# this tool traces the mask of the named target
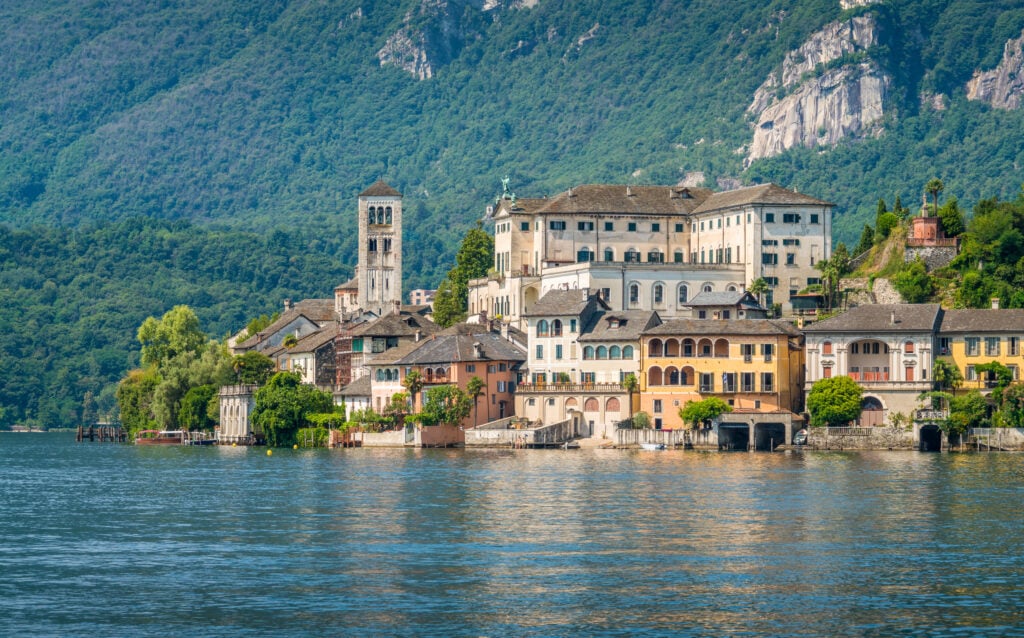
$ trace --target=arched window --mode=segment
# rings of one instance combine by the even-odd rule
[[[727,287],[727,291],[730,292],[736,292],[737,290],[736,286],[734,285],[730,285]]]
[[[629,287],[629,302],[631,306],[635,306],[639,304],[640,300],[640,287],[638,283],[632,283]]]
[[[666,385],[679,385],[680,380],[679,375],[679,371],[673,367],[668,367],[665,372],[665,378],[664,380]]]
[[[719,339],[715,341],[714,348],[714,357],[729,357],[729,342],[725,339]]]
[[[604,249],[603,258],[605,262],[610,262],[614,261],[614,250],[611,248]]]
[[[663,345],[661,339],[652,339],[649,343],[649,349],[648,356],[658,357],[662,356],[663,350]]]
[[[827,355],[833,354],[832,343],[829,341],[825,341],[822,345],[822,354]]]
[[[433,381],[433,370],[429,367],[425,369],[426,382],[428,382],[428,383]]]
[[[393,381],[391,369],[385,369],[384,373],[384,380],[387,381]]]
[[[695,345],[692,339],[687,338],[682,341],[682,356],[686,357],[690,357],[694,356]]]
[[[674,263],[683,263],[684,257],[684,252],[680,249],[676,249],[674,252]]]
[[[705,284],[703,287],[703,292],[708,293],[713,291],[713,286],[710,284]]]
[[[653,303],[658,304],[662,304],[664,301],[664,288],[663,284],[657,283],[653,287]]]
[[[379,368],[376,372],[376,380],[379,381],[384,381],[385,379],[384,370]]]
[[[597,399],[593,397],[585,399],[584,406],[584,412],[595,412],[599,411],[599,403]]]
[[[616,412],[620,410],[620,403],[618,397],[612,397],[607,400],[606,405],[606,412]]]
[[[680,305],[687,303],[688,299],[688,288],[685,284],[681,284],[678,288],[677,300]]]
[[[625,256],[625,261],[633,263],[640,263],[640,254],[635,248],[631,248],[626,251]]]
[[[376,207],[370,206],[368,214],[368,223],[372,225],[377,223]]]
[[[622,358],[621,347],[614,345],[609,348],[609,358],[613,360],[617,360]]]
[[[679,383],[684,386],[693,385],[695,376],[693,368],[689,367],[684,367],[680,372],[680,378]]]
[[[594,261],[595,259],[595,253],[589,247],[585,247],[580,249],[577,253],[577,262],[580,263]]]
[[[595,353],[593,346],[585,346],[583,349],[583,356],[584,360],[590,360],[594,359]]]
[[[656,366],[649,368],[648,377],[648,386],[658,386],[662,385],[662,372],[660,368]]]
[[[608,352],[606,347],[602,345],[597,347],[596,354],[598,360],[604,360],[608,359]]]
[[[674,339],[666,339],[665,344],[665,356],[670,357],[675,357],[679,356],[679,342]]]
[[[914,343],[910,341],[906,341],[904,345],[904,351],[905,353],[910,354],[914,353]]]
[[[622,359],[632,360],[634,357],[634,350],[632,346],[627,345],[623,348],[622,353]]]
[[[447,370],[443,368],[437,368],[435,371],[435,376],[438,381],[445,381],[447,374]]]
[[[549,335],[549,325],[547,321],[543,319],[537,322],[537,337],[545,337]]]
[[[562,336],[562,323],[559,319],[555,319],[551,325],[551,332],[552,336]]]
[[[384,217],[383,223],[388,224],[392,224],[392,209],[390,206],[385,208]]]

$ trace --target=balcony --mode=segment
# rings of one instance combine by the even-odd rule
[[[559,393],[563,394],[580,393],[621,393],[625,392],[620,383],[524,383],[516,386],[516,393]]]

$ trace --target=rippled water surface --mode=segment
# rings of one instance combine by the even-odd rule
[[[66,434],[0,434],[0,635],[119,636],[526,636],[813,635],[1024,636],[1024,486],[1024,456],[1002,454],[838,453],[800,454],[591,451],[338,450],[302,451],[235,448],[151,448],[76,442]]]

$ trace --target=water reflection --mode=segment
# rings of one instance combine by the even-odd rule
[[[725,635],[1019,635],[1024,622],[1018,609],[1022,561],[1013,541],[1020,530],[1021,458],[1007,454],[825,453],[728,454],[691,452],[389,450],[281,451],[272,456],[244,448],[160,449],[74,443],[72,437],[0,435],[0,614],[0,634],[81,635]]]

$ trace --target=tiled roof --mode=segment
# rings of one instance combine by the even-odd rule
[[[348,281],[340,285],[335,288],[336,291],[347,290],[358,290],[358,282],[356,278],[353,278]]]
[[[371,379],[369,375],[364,375],[341,389],[337,394],[344,396],[366,397],[371,396]]]
[[[298,341],[296,345],[289,349],[293,353],[304,352],[311,352],[335,338],[341,330],[340,324],[333,322],[316,332],[309,334]]]
[[[378,196],[383,196],[402,197],[401,193],[389,185],[381,179],[379,179],[359,195],[359,197]]]
[[[742,291],[722,291],[718,292],[701,292],[696,295],[687,303],[682,305],[690,307],[727,306],[736,306],[745,301],[745,306],[750,307],[761,308],[757,304],[755,299],[748,292]]]
[[[361,324],[351,330],[351,335],[356,336],[413,336],[418,331],[423,335],[428,335],[439,331],[441,327],[423,316],[400,314],[402,315],[389,314],[375,320]]]
[[[438,335],[390,350],[373,360],[370,365],[386,364],[415,365],[481,361],[525,361],[527,357],[524,350],[497,334],[491,332],[478,334],[450,334]],[[480,356],[476,354],[474,343],[479,343],[481,347]]]
[[[711,191],[703,188],[671,186],[642,186],[599,184],[586,184],[577,186],[548,199],[535,212],[557,214],[663,214],[670,215],[691,213],[711,195]]]
[[[758,319],[720,320],[675,319],[661,324],[643,332],[643,336],[664,335],[680,336],[697,335],[781,335],[796,336],[800,335],[800,331],[790,323],[778,320]]]
[[[592,299],[605,308],[608,307],[599,298],[590,295],[588,289],[550,290],[527,310],[523,315],[527,317],[536,316],[580,315]]]
[[[271,335],[283,328],[300,316],[304,316],[310,321],[319,325],[323,325],[336,319],[334,299],[306,299],[294,304],[291,309],[287,310],[274,322],[255,335],[251,336],[245,341],[235,347],[241,349],[247,349],[255,347],[261,340],[260,335]]]
[[[595,312],[589,324],[582,330],[578,341],[583,342],[637,340],[641,333],[661,323],[661,319],[656,312],[652,311],[629,310],[631,311],[605,311]],[[619,323],[618,327],[611,328],[612,319],[618,319]]]
[[[753,204],[784,205],[789,204],[806,205],[833,206],[831,203],[769,183],[725,192],[714,193],[704,201],[694,212],[701,213]]]
[[[940,333],[972,333],[995,332],[1015,332],[1024,334],[1024,309],[964,309],[962,310],[947,310],[943,312],[940,328]]]
[[[869,304],[855,307],[841,314],[810,325],[804,328],[804,332],[813,333],[844,332],[934,332],[937,328],[941,313],[940,304]]]
[[[497,216],[501,212],[512,214],[531,214],[540,210],[548,202],[548,198],[518,198],[515,202],[514,208],[511,199],[503,199],[499,200],[494,216]]]

